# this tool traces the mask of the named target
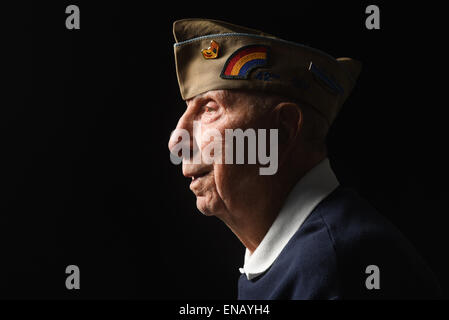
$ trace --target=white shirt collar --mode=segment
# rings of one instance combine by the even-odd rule
[[[242,274],[246,274],[248,281],[263,273],[272,265],[283,249],[305,220],[315,207],[339,185],[338,181],[330,166],[328,158],[326,158],[303,176],[297,183],[288,196],[284,205],[262,241],[252,254],[246,249],[243,268],[239,269]]]

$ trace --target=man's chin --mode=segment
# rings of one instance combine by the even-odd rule
[[[210,216],[220,216],[220,214],[224,212],[224,206],[222,202],[220,200],[213,196],[208,195],[206,196],[197,196],[196,201],[196,205],[198,209],[203,215]]]
[[[199,211],[204,215],[208,216],[212,216],[214,215],[213,211],[211,207],[211,201],[205,197],[203,196],[198,196],[196,201],[196,205]]]

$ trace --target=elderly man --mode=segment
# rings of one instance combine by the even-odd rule
[[[430,270],[403,236],[354,191],[340,186],[329,164],[325,143],[327,132],[338,111],[354,86],[361,68],[360,62],[347,58],[336,59],[318,50],[277,38],[259,31],[219,21],[202,19],[187,19],[174,22],[176,69],[181,95],[188,105],[168,143],[171,152],[182,158],[183,175],[192,179],[190,188],[196,196],[197,207],[205,215],[218,217],[230,228],[247,249],[238,286],[240,299],[342,299],[365,298],[430,298],[439,296],[439,288]],[[276,151],[274,170],[263,175],[260,170],[267,162],[235,163],[238,151],[229,139],[220,140],[229,129],[245,132],[249,130],[275,130],[275,136],[257,135],[259,147],[268,153]],[[224,161],[230,149],[233,161]],[[205,161],[205,154],[214,156],[212,161]],[[185,140],[176,131],[188,134]],[[255,147],[249,142],[245,150]],[[207,132],[215,131],[214,139]]]

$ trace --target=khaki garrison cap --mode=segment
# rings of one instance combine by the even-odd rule
[[[361,62],[348,58],[334,58],[323,52],[307,46],[284,40],[259,31],[221,21],[204,19],[186,19],[173,22],[173,31],[175,39],[174,50],[177,76],[182,98],[186,100],[210,90],[223,89],[247,89],[279,94],[310,105],[322,114],[331,124],[335,118],[339,109],[350,93],[354,86],[361,69]]]

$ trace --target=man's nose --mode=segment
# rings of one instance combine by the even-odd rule
[[[182,143],[186,149],[191,150],[193,149],[193,121],[190,116],[185,112],[179,120],[177,125],[175,129],[171,135],[168,143],[168,147],[171,153],[173,153],[175,147],[180,143]],[[182,138],[180,134],[183,130],[188,135],[188,139]],[[181,157],[186,157],[187,155],[181,155],[181,149],[179,149],[179,154],[175,154],[176,156]]]

